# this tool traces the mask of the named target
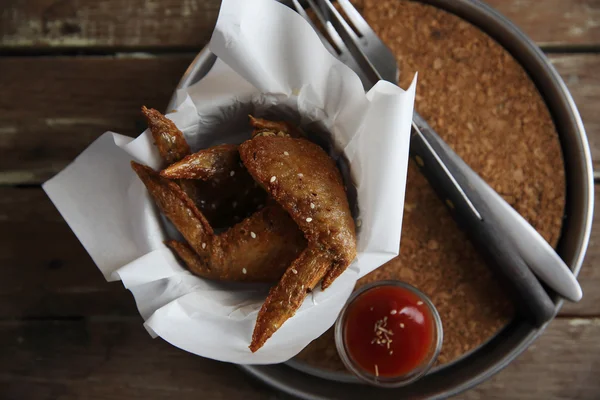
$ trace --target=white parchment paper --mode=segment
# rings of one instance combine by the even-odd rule
[[[398,254],[404,198],[410,129],[415,91],[415,81],[407,92],[389,83],[379,82],[365,95],[359,77],[328,53],[311,27],[295,12],[272,0],[224,0],[210,46],[219,59],[207,76],[193,86],[179,91],[177,109],[168,115],[184,133],[193,150],[224,142],[240,142],[248,138],[247,114],[264,115],[272,114],[293,120],[305,127],[318,126],[330,132],[335,147],[348,161],[357,196],[358,212],[358,258],[325,292],[318,289],[311,293],[295,316],[286,322],[260,350],[253,354],[248,349],[257,313],[269,289],[262,285],[211,282],[194,276],[182,267],[163,242],[167,237],[165,226],[144,187],[131,170],[128,162],[133,159],[156,168],[160,167],[160,159],[148,130],[135,139],[110,132],[103,134],[63,171],[44,184],[44,189],[107,279],[120,280],[133,294],[148,331],[178,347],[199,355],[228,362],[260,364],[282,362],[292,357],[331,326],[358,279]]]

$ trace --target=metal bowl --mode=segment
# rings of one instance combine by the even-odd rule
[[[565,217],[557,251],[574,273],[578,274],[584,258],[590,236],[593,212],[593,172],[590,151],[584,128],[575,104],[562,79],[538,47],[511,22],[488,6],[475,0],[418,0],[454,14],[478,27],[507,49],[528,73],[547,104],[559,135],[565,163],[567,186]],[[484,381],[502,369],[527,348],[544,330],[546,326],[536,329],[524,320],[516,319],[492,339],[458,361],[434,370],[420,380],[405,387],[394,389],[382,389],[354,383],[352,378],[331,374],[330,379],[320,378],[314,375],[324,375],[309,366],[294,362],[294,368],[284,364],[263,366],[241,366],[245,371],[271,386],[289,394],[306,399],[338,398],[349,399],[427,398],[442,398],[454,395]],[[180,81],[178,88],[186,87],[198,81],[210,70],[216,58],[206,47],[192,63]],[[556,313],[562,307],[562,300],[556,299]],[[169,109],[173,107],[175,99],[170,102]]]

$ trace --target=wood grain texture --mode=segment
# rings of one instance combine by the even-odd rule
[[[490,400],[513,399],[525,400],[550,399],[563,399],[596,400],[600,391],[600,382],[597,378],[600,368],[600,348],[597,344],[600,336],[600,319],[560,319],[553,321],[541,337],[521,355],[506,368],[488,381],[456,397],[456,399],[473,400]]]
[[[0,14],[0,48],[35,50],[33,49],[63,48],[108,49],[112,48],[127,49],[161,49],[177,47],[198,50],[208,42],[216,21],[220,4],[220,0],[130,0],[125,2],[118,0],[8,0],[8,4],[2,4],[5,11]]]
[[[600,116],[598,112],[598,107],[600,103],[600,53],[593,54],[554,54],[549,56],[549,59],[560,74],[572,95],[583,121],[588,138],[595,170],[600,169]]]
[[[33,184],[45,181],[63,168],[101,134],[108,130],[135,136],[145,128],[139,110],[142,104],[161,109],[166,105],[176,84],[194,55],[154,56],[150,58],[112,57],[0,58],[0,86],[4,90],[0,100],[0,159],[0,184]],[[580,109],[591,145],[594,159],[600,162],[600,113],[596,112],[596,106],[600,100],[600,80],[594,78],[600,69],[600,54],[578,55],[551,55],[551,60],[562,75]]]
[[[274,392],[259,385],[235,366],[201,358],[178,349],[159,339],[152,340],[142,326],[141,318],[100,319],[69,321],[0,321],[0,340],[6,347],[0,354],[0,398],[37,400],[55,398],[63,400],[89,398],[104,400],[166,399],[175,397],[179,399],[283,399],[288,397]],[[519,358],[492,379],[455,398],[468,400],[485,399],[596,399],[600,389],[597,373],[600,369],[600,349],[596,341],[600,334],[600,319],[561,319],[553,321],[544,334]]]
[[[138,135],[146,128],[140,110],[142,104],[164,110],[177,83],[194,56],[194,54],[177,56],[158,56],[150,58],[120,57],[6,58],[0,59],[0,84],[3,94],[0,98],[0,151],[3,155],[0,159],[0,184],[39,183],[47,179],[63,168],[94,140],[104,132],[110,130],[127,135]]]
[[[20,188],[0,187],[0,243],[0,261],[3,267],[3,278],[0,282],[0,318],[33,318],[107,316],[134,316],[138,315],[132,295],[118,282],[107,283],[79,242],[42,190],[38,188]],[[573,316],[600,316],[600,269],[596,267],[600,262],[600,210],[597,206],[594,227],[589,249],[580,277],[584,292],[583,300],[578,304],[566,303],[561,314]],[[600,197],[600,189],[596,189],[596,195]]]
[[[141,318],[125,319],[57,321],[0,321],[0,339],[5,344],[0,356],[0,399],[100,399],[123,400],[148,399],[267,399],[271,391],[261,386],[235,366],[198,357],[178,349],[159,339],[153,340],[143,327]]]
[[[574,1],[554,0],[521,0],[517,1],[495,0],[485,0],[484,2],[490,5],[513,22],[540,46],[549,47],[561,47],[569,45],[590,46],[596,46],[600,44],[600,0],[578,0]]]
[[[130,293],[124,289],[120,282],[107,283],[73,233],[43,191],[39,188],[0,188],[0,263],[2,267],[2,279],[0,279],[0,318],[58,318],[97,315],[138,315],[135,303]]]
[[[43,50],[64,48],[107,49],[111,48],[128,49],[162,49],[175,47],[198,50],[207,43],[217,18],[220,0],[131,0],[124,2],[117,0],[9,0],[0,16],[0,48],[9,49]],[[596,0],[565,1],[561,0],[523,0],[519,1],[487,0],[488,3],[510,19],[535,41],[544,46],[563,46],[568,45],[591,46],[600,45],[600,3]]]

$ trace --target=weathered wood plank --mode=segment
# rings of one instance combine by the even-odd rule
[[[595,168],[597,171],[600,167],[600,116],[597,111],[600,100],[600,79],[598,79],[600,68],[600,54],[554,54],[549,57],[551,62],[560,74],[570,91],[581,115],[587,133]]]
[[[145,127],[141,122],[140,106],[145,105],[161,109],[166,106],[174,88],[193,57],[191,55],[161,56],[146,58],[94,57],[36,58],[4,58],[0,60],[0,84],[3,94],[0,98],[0,151],[3,155],[0,159],[0,184],[27,183],[39,183],[47,179],[63,168],[104,131],[110,130],[129,135],[138,135]]]
[[[71,0],[67,1],[47,0],[24,1],[10,0],[0,15],[0,48],[10,49],[87,48],[111,49],[158,49],[175,47],[198,50],[208,42],[217,17],[220,0],[171,0],[159,1],[131,0],[124,3],[118,0]],[[544,46],[564,46],[568,45],[591,46],[600,44],[600,6],[597,0],[566,1],[562,0],[523,0],[519,1],[487,0],[489,4],[512,20],[534,40]]]
[[[59,171],[104,131],[110,130],[129,135],[137,135],[144,129],[138,110],[142,104],[159,108],[166,105],[179,78],[194,56],[190,54],[177,56],[160,56],[149,58],[88,57],[82,58],[0,58],[0,86],[4,90],[0,100],[0,150],[3,155],[0,159],[0,184],[41,183]],[[600,69],[600,54],[584,55],[554,55],[550,58],[564,78],[580,108],[590,141],[594,159],[600,161],[600,114],[596,112],[595,106],[600,100],[600,80],[594,78]]]
[[[50,398],[73,399],[86,398],[120,400],[177,398],[186,399],[208,398],[213,399],[243,398],[247,399],[284,398],[250,379],[234,366],[194,356],[173,347],[159,339],[152,340],[141,325],[141,320],[135,319],[114,320],[44,321],[0,321],[0,339],[5,349],[0,355],[0,398],[36,400]],[[597,378],[600,368],[600,347],[596,345],[600,332],[600,319],[560,319],[554,321],[536,343],[513,363],[489,381],[457,397],[461,399],[596,399],[600,389],[600,382]]]
[[[544,399],[563,399],[596,400],[600,391],[600,382],[597,378],[600,371],[600,348],[597,344],[600,333],[600,319],[559,319],[554,321],[539,339],[515,361],[497,375],[481,385],[457,397],[466,400],[490,400],[513,399],[525,400]]]
[[[132,296],[117,282],[107,283],[83,248],[50,201],[40,188],[20,188],[0,187],[0,243],[0,261],[3,273],[0,283],[0,318],[16,318],[120,315],[125,317],[138,315]],[[600,209],[598,205],[595,215],[595,224],[589,248],[580,279],[585,294],[583,300],[578,304],[567,303],[561,312],[565,315],[578,316],[600,316],[600,266]],[[600,186],[595,194],[600,197]]]
[[[95,48],[104,49],[116,48],[127,49],[144,49],[183,48],[198,50],[208,42],[216,21],[220,4],[220,0],[132,0],[125,2],[118,0],[70,0],[66,1],[48,0],[23,1],[9,0],[0,17],[0,48],[16,49],[79,48],[91,49]]]
[[[555,0],[521,0],[517,1],[497,0],[485,0],[485,2],[513,21],[516,25],[541,46],[551,47],[572,45],[591,46],[600,44],[600,3],[596,0],[573,1]]]
[[[272,392],[259,385],[235,366],[198,357],[178,349],[159,339],[153,340],[143,328],[141,317],[112,320],[95,320],[26,322],[12,321],[0,321],[0,337],[4,344],[0,357],[0,399],[81,399],[86,398],[120,400],[177,398],[182,399],[264,399]]]
[[[11,188],[0,188],[0,262],[2,269],[2,279],[0,279],[0,318],[62,317],[100,315],[137,315],[137,310],[132,296],[119,282],[107,283],[75,236],[71,231],[53,205],[40,188],[15,189]]]

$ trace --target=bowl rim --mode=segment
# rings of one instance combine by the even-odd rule
[[[567,185],[567,202],[565,208],[565,218],[557,250],[576,275],[579,274],[588,245],[592,226],[594,199],[594,180],[591,154],[584,126],[574,101],[563,80],[537,45],[509,20],[491,7],[477,0],[416,0],[449,12],[477,27],[505,48],[527,72],[545,101],[552,117],[561,142]],[[550,321],[538,329],[520,320],[514,320],[493,338],[459,360],[436,370],[413,385],[395,389],[383,389],[355,384],[358,382],[326,380],[299,368],[281,364],[273,365],[240,365],[243,370],[267,384],[286,393],[305,399],[318,399],[335,397],[354,398],[384,398],[395,394],[419,398],[443,398],[454,395],[477,385],[501,370],[525,350],[545,329]],[[185,88],[196,82],[209,72],[217,58],[206,46],[194,59],[180,80],[177,89]],[[177,90],[169,102],[167,110],[175,108]],[[484,363],[483,356],[492,353],[496,358]],[[557,314],[564,301],[555,297]],[[462,379],[455,379],[458,372],[464,372]],[[500,347],[508,347],[508,351],[503,351]]]

